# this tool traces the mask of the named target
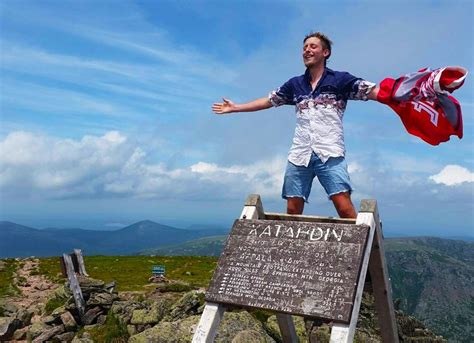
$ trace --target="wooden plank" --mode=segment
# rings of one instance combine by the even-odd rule
[[[382,338],[383,342],[390,343],[399,343],[398,331],[392,297],[391,285],[388,272],[388,268],[386,262],[383,243],[383,234],[378,212],[376,200],[363,200],[361,204],[361,211],[365,211],[369,213],[373,213],[376,225],[369,266],[370,273],[376,309]]]
[[[86,271],[85,266],[85,265],[81,249],[74,249],[74,253],[76,257],[78,264],[78,272],[80,275],[89,276]]]
[[[367,248],[365,251],[362,264],[359,275],[356,292],[355,293],[354,303],[350,320],[349,325],[339,324],[334,324],[331,332],[330,343],[349,343],[353,342],[360,308],[366,275],[367,273],[373,239],[375,231],[375,226],[374,215],[371,213],[359,213],[355,224],[360,225],[364,224],[370,227],[367,243]]]
[[[298,343],[299,339],[296,333],[294,322],[292,316],[287,314],[280,313],[276,313],[277,320],[280,330],[282,337],[282,339],[283,343]]]
[[[287,220],[296,221],[309,222],[332,223],[351,224],[355,224],[356,220],[355,219],[345,218],[325,217],[319,216],[297,215],[278,213],[274,213],[266,212],[264,217],[260,219],[273,220]]]
[[[224,314],[225,310],[224,306],[219,304],[213,303],[206,303],[206,304],[198,325],[194,334],[192,341],[192,343],[212,343],[216,334],[221,320]]]
[[[66,267],[67,275],[71,291],[72,291],[75,302],[81,319],[84,315],[86,306],[82,293],[74,268],[72,260],[69,254],[63,254],[64,263]]]

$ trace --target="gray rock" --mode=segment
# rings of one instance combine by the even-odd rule
[[[97,306],[101,306],[106,308],[110,308],[114,301],[118,299],[117,295],[113,293],[102,292],[100,293],[92,293],[86,303],[87,307]]]
[[[106,315],[99,315],[97,319],[97,324],[102,325],[104,325],[106,321],[107,317]]]
[[[33,343],[40,343],[44,342],[48,340],[54,336],[64,333],[64,325],[58,325],[60,326],[55,326],[43,331],[40,335],[33,340]]]
[[[81,290],[85,299],[90,294],[94,292],[99,292],[103,290],[105,285],[104,281],[91,278],[83,276],[78,276],[78,280]]]
[[[216,343],[232,342],[232,341],[240,332],[250,330],[255,331],[261,335],[264,340],[263,342],[273,343],[276,341],[268,335],[264,329],[262,323],[255,318],[249,313],[246,311],[241,311],[237,312],[225,312],[223,319],[220,325],[215,338]]]
[[[89,309],[84,315],[81,322],[85,325],[88,325],[93,324],[93,323],[99,315],[103,314],[103,312],[101,308],[100,307],[96,307]]]
[[[169,312],[169,303],[163,299],[159,299],[159,300],[150,304],[150,306],[144,309],[138,309],[133,311],[130,323],[134,325],[138,325],[155,324],[161,321]]]
[[[41,322],[37,322],[39,323],[34,323],[30,326],[28,328],[28,335],[33,339],[39,336],[45,329],[49,328],[51,327]]]
[[[204,293],[196,291],[192,291],[183,295],[183,297],[176,302],[176,303],[172,305],[170,314],[165,316],[162,320],[169,321],[173,321],[187,317],[193,315],[199,314],[199,310],[204,302]]]
[[[28,327],[24,327],[20,329],[19,329],[14,332],[13,337],[12,336],[13,341],[24,340],[28,339],[27,338],[28,331]]]
[[[81,337],[74,337],[71,343],[94,343],[94,342],[91,338],[89,333],[85,332],[84,332]]]
[[[130,323],[133,311],[139,309],[146,309],[146,304],[141,302],[129,301],[115,301],[111,307],[110,312],[117,316],[117,317],[121,323],[126,325]]]
[[[161,322],[153,327],[138,334],[134,335],[129,338],[129,343],[185,343],[191,342],[196,327],[201,316],[192,316],[184,319],[172,322]]]
[[[20,320],[14,317],[0,317],[0,341],[9,340],[13,337],[14,332],[18,329],[21,328],[21,324],[22,324]]]
[[[74,338],[76,333],[74,332],[65,332],[65,333],[58,335],[55,338],[59,340],[61,342],[71,342]]]
[[[0,308],[1,308],[3,313],[2,316],[5,317],[15,317],[18,310],[18,308],[14,305],[12,303],[8,303],[3,301],[1,302],[0,303]]]
[[[77,323],[76,321],[70,312],[64,312],[60,317],[66,331],[75,331],[77,327]]]
[[[22,327],[27,326],[31,323],[31,318],[32,318],[34,314],[33,311],[32,311],[25,309],[20,309],[17,313],[15,317],[21,321],[21,325]]]
[[[257,343],[267,343],[266,336],[260,332],[255,330],[245,330],[240,332],[236,335],[232,341],[232,343],[250,343],[248,342]]]

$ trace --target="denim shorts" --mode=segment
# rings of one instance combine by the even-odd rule
[[[329,197],[338,193],[347,192],[351,193],[353,189],[351,185],[346,162],[344,157],[331,157],[324,164],[313,151],[308,167],[302,166],[297,166],[288,161],[283,184],[282,197],[285,199],[293,197],[298,197],[303,198],[307,203],[311,190],[313,179],[317,176],[320,183],[323,187]]]

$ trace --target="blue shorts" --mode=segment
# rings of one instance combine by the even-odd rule
[[[329,197],[338,193],[347,192],[351,193],[353,189],[351,185],[346,163],[344,157],[331,157],[324,164],[313,151],[308,167],[295,165],[290,162],[288,162],[285,174],[282,192],[282,197],[285,199],[293,197],[298,197],[302,198],[307,202],[310,194],[313,180],[316,175],[320,183],[323,187]]]

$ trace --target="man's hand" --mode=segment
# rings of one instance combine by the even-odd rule
[[[235,103],[228,99],[224,98],[222,103],[214,103],[212,106],[212,110],[217,114],[222,114],[231,113],[237,111],[237,107]]]

